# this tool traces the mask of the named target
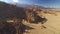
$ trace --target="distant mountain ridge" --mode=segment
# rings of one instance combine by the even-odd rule
[[[15,5],[19,7],[30,8],[36,8],[47,9],[52,9],[47,7],[37,5],[33,5],[23,4],[17,4]]]
[[[53,8],[42,6],[34,4],[28,5],[30,4],[22,4],[16,3],[17,8],[18,7],[29,8],[36,8],[47,9],[51,9]],[[13,5],[15,5],[14,3]]]

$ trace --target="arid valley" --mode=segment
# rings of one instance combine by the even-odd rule
[[[48,14],[43,14],[48,20],[47,20],[48,21],[43,24],[44,26],[46,26],[46,28],[43,28],[41,27],[41,24],[27,24],[28,26],[30,26],[36,29],[33,29],[33,30],[29,30],[30,33],[27,34],[60,34],[60,12],[55,12],[55,11],[52,11],[55,12],[55,14],[50,14],[48,13]],[[54,15],[57,14],[57,15]],[[42,29],[41,29],[42,28]]]
[[[40,7],[36,5],[35,7],[35,5],[26,7],[18,7],[15,5],[8,4],[3,2],[0,2],[0,34],[60,34],[60,10],[56,10],[58,9],[54,10],[50,9],[51,8],[47,9],[45,8],[47,7]]]

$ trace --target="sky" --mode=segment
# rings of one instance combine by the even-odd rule
[[[0,0],[1,1],[3,1],[9,3],[14,3],[14,2],[22,4],[31,4],[29,5],[33,4],[37,4],[37,5],[49,7],[54,8],[60,8],[60,0]]]

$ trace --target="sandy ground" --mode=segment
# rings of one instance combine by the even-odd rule
[[[55,13],[58,15],[56,16],[52,14],[44,14],[44,16],[49,20],[43,25],[47,27],[47,28],[40,29],[42,28],[41,25],[42,24],[34,24],[26,23],[25,21],[25,24],[31,27],[36,28],[28,31],[30,32],[25,34],[60,34],[60,13],[59,12]]]

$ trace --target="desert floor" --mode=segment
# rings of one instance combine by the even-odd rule
[[[26,34],[60,34],[60,12],[56,12],[57,16],[54,15],[54,14],[44,14],[44,15],[49,20],[43,25],[48,28],[43,28],[41,27],[41,24],[40,23],[39,24],[30,24],[25,22],[25,24],[36,29],[29,30],[29,33],[26,33]],[[41,29],[42,28],[42,29]]]

